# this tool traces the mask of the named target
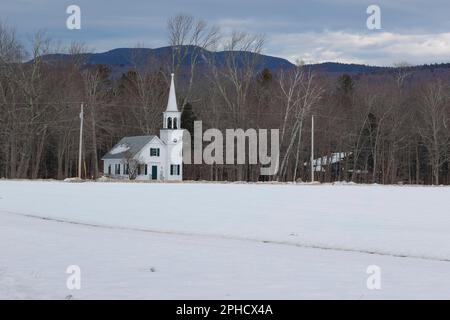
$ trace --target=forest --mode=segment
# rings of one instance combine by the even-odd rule
[[[258,60],[266,45],[264,36],[237,31],[224,35],[220,29],[186,15],[176,15],[167,22],[167,44],[172,50],[164,59],[151,57],[143,61],[136,55],[136,66],[118,75],[112,73],[111,66],[87,64],[83,57],[89,51],[83,43],[73,43],[66,47],[58,45],[39,30],[29,46],[19,41],[15,28],[0,23],[0,178],[15,179],[62,179],[77,176],[80,117],[80,105],[84,106],[84,128],[82,177],[88,179],[97,179],[103,175],[101,157],[124,136],[158,134],[162,124],[162,113],[166,106],[171,72],[175,73],[179,108],[182,113],[181,127],[192,132],[194,120],[201,120],[204,128],[279,129],[280,154],[279,169],[275,176],[261,176],[258,165],[184,164],[184,180],[237,181],[311,181],[311,120],[314,115],[314,157],[317,163],[314,179],[321,182],[352,181],[357,183],[450,185],[450,72],[445,70],[414,67],[402,62],[383,71],[371,73],[334,73],[314,71],[301,61],[288,68],[270,69],[261,65]],[[212,52],[222,51],[221,60],[204,54],[205,50]],[[65,53],[64,59],[48,59],[50,53]]]

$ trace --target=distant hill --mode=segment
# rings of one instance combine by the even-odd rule
[[[319,71],[335,73],[346,73],[353,74],[358,73],[356,74],[367,73],[372,73],[389,70],[390,68],[387,67],[371,66],[360,64],[350,64],[331,62],[327,62],[323,63],[315,64],[308,65],[313,69],[311,70]]]
[[[170,61],[172,49],[171,47],[163,47],[154,49],[146,48],[119,48],[101,53],[87,53],[82,55],[83,61],[88,65],[102,64],[111,68],[113,74],[118,75],[135,67],[139,68],[148,63],[157,65],[165,61]],[[331,62],[324,62],[326,63],[312,64],[307,65],[314,71],[317,71],[336,74],[341,73],[355,74],[374,73],[391,70],[394,68],[364,65],[362,64],[351,64]],[[257,68],[260,70],[267,68],[271,70],[286,69],[292,68],[294,65],[287,60],[282,58],[259,54]],[[199,66],[205,65],[208,59],[213,59],[217,65],[224,65],[227,52],[223,51],[213,52],[201,49],[198,61]],[[415,69],[433,71],[436,69],[450,69],[450,64],[435,64],[410,67]],[[49,63],[69,59],[72,57],[68,54],[50,54],[43,57]],[[191,55],[195,48],[187,45],[188,53],[182,64],[187,66],[191,59]],[[243,60],[249,55],[254,55],[253,53],[243,52],[239,52],[238,55]]]
[[[82,57],[86,64],[92,65],[101,64],[113,67],[140,67],[149,62],[154,63],[166,61],[170,61],[172,51],[172,47],[163,47],[155,49],[141,48],[120,48],[101,53],[91,53],[83,54]],[[288,60],[281,58],[264,55],[259,55],[259,63],[258,68],[267,68],[272,69],[289,68],[293,66]],[[216,63],[220,65],[225,63],[226,51],[213,52],[202,49],[200,49],[198,61],[199,65],[205,64],[208,59],[213,59]],[[70,54],[50,54],[43,57],[48,62],[54,62],[60,60],[70,59]],[[195,47],[191,46],[186,46],[187,54],[185,58],[182,62],[183,65],[189,65]],[[245,52],[241,52],[237,54],[243,59],[248,55],[254,55],[251,53]]]

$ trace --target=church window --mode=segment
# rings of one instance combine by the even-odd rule
[[[170,175],[180,175],[180,165],[171,165],[170,168]]]
[[[160,149],[158,148],[150,148],[150,156],[155,156],[159,157],[160,155]]]

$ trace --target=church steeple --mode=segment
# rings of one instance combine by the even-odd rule
[[[166,110],[163,115],[163,129],[180,129],[180,122],[181,114],[178,110],[177,103],[175,88],[174,79],[174,75],[172,72],[171,77],[171,81],[168,100]]]
[[[171,76],[171,82],[168,100],[167,109],[166,107],[166,112],[170,112],[170,111],[174,112],[178,112],[176,97],[175,87],[174,82],[174,73],[172,73]]]

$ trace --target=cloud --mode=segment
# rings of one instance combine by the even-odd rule
[[[414,64],[449,62],[450,44],[450,33],[402,34],[387,32],[355,33],[340,31],[325,31],[321,32],[313,32],[282,34],[273,34],[269,36],[266,53],[283,57],[291,61],[301,59],[308,63],[331,61],[347,63],[360,63],[389,66],[398,61],[405,61]]]

